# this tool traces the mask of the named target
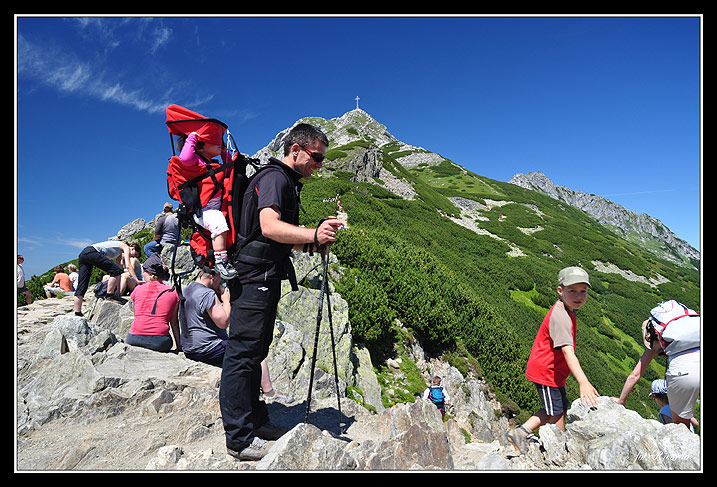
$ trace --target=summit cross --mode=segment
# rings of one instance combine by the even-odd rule
[[[360,99],[357,95],[355,99],[356,101],[356,109],[359,109],[359,99]]]

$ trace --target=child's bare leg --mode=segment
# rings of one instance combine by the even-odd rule
[[[227,232],[218,235],[212,239],[212,244],[215,251],[222,251],[226,250],[226,240],[225,236]]]
[[[541,409],[533,414],[522,426],[526,429],[533,432],[537,430],[541,426],[548,423],[554,424],[564,432],[564,422],[565,416],[564,414],[551,416],[546,413],[545,409]]]

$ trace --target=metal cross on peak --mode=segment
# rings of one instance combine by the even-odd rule
[[[360,99],[357,95],[355,99],[356,101],[356,109],[359,109],[359,99]]]

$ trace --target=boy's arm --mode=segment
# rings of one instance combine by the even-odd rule
[[[581,402],[585,403],[588,402],[591,406],[596,406],[599,394],[592,384],[589,381],[583,371],[575,354],[574,347],[569,345],[561,347],[561,348],[569,368],[572,374],[578,383],[580,388],[580,394]]]

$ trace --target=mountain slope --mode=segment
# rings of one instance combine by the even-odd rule
[[[509,182],[525,188],[540,191],[554,198],[581,209],[596,218],[600,223],[612,227],[623,237],[654,253],[661,258],[683,265],[699,268],[700,253],[686,242],[680,239],[659,220],[646,214],[639,214],[626,208],[603,197],[579,191],[575,191],[563,186],[557,186],[540,171],[526,174],[516,174]]]
[[[580,309],[577,354],[588,377],[602,395],[618,395],[626,377],[641,354],[640,323],[655,303],[671,297],[699,310],[699,273],[659,258],[613,233],[585,212],[543,194],[480,176],[439,155],[397,140],[363,110],[354,110],[337,119],[303,118],[325,130],[331,142],[324,167],[304,185],[302,224],[313,225],[321,218],[342,210],[347,216],[347,228],[331,248],[347,271],[336,287],[349,304],[352,329],[357,340],[366,343],[376,364],[392,353],[394,343],[401,340],[400,323],[432,353],[450,352],[465,359],[489,380],[504,405],[520,416],[538,409],[534,390],[523,374],[535,333],[544,315],[557,298],[557,272],[565,266],[580,265],[590,273],[592,287],[588,303]],[[628,401],[628,407],[648,416],[655,405],[647,397],[651,380],[664,375],[665,361],[654,362]],[[254,157],[277,156],[286,130]],[[569,398],[577,397],[577,384],[571,379],[567,385]]]

